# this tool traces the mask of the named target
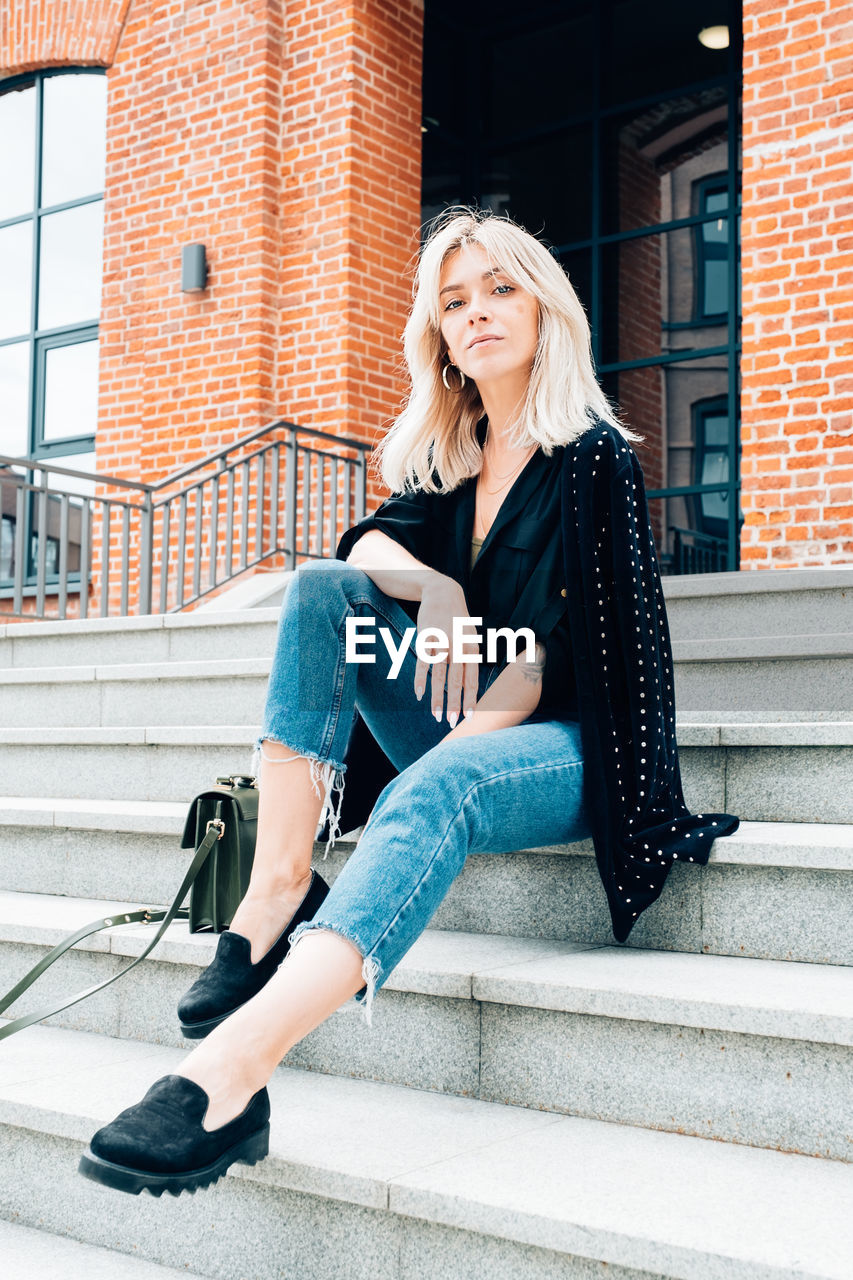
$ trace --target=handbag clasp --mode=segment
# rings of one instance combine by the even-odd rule
[[[206,835],[213,828],[218,832],[217,837],[220,841],[223,837],[225,832],[225,824],[223,820],[219,818],[215,818],[208,821],[206,827]]]

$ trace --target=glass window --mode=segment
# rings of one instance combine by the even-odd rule
[[[430,0],[425,9],[425,114],[442,123],[424,147],[424,217],[460,201],[511,216],[548,246],[565,268],[589,320],[593,361],[599,380],[622,420],[647,438],[639,450],[649,490],[667,490],[658,501],[656,533],[671,573],[734,568],[738,533],[736,425],[728,420],[732,404],[737,404],[740,299],[730,297],[738,266],[741,7],[736,0],[703,0],[699,7],[676,0],[528,0],[493,0],[486,11],[451,0]],[[711,419],[696,412],[710,397],[726,420],[726,444],[713,447]],[[728,26],[728,48],[708,50],[698,39],[703,27]],[[731,484],[728,496],[671,493],[713,481]]]
[[[0,452],[16,457],[27,453],[29,444],[29,394],[30,356],[31,346],[28,341],[0,346]]]
[[[0,221],[31,212],[34,202],[35,152],[35,109],[36,93],[34,85],[30,84],[4,93],[0,97],[0,173],[2,177],[0,184]]]
[[[14,561],[13,556],[15,523],[11,517],[3,516],[0,520],[0,581],[11,579],[14,573]]]
[[[727,343],[726,315],[716,311],[703,312],[702,300],[707,297],[707,259],[697,252],[704,226],[691,226],[660,233],[641,234],[602,246],[602,361],[607,364],[658,356],[688,346],[715,346]],[[722,273],[725,285],[726,258],[712,260]],[[720,301],[719,288],[713,297]],[[723,252],[727,254],[727,243],[722,244]],[[623,305],[630,298],[630,308]]]
[[[433,129],[440,128],[443,137],[455,141],[461,140],[467,133],[471,123],[468,109],[471,74],[470,56],[454,24],[446,21],[431,8],[424,29],[422,106],[424,124]],[[450,61],[454,63],[457,73],[445,76],[445,67]]]
[[[89,450],[95,430],[97,336],[102,284],[104,166],[107,81],[101,72],[36,72],[0,86],[0,163],[3,167],[0,204],[0,453],[35,456],[52,451],[57,440],[73,437]],[[50,211],[51,206],[76,200],[72,207]],[[33,297],[33,283],[38,280],[38,297]]]
[[[697,406],[697,468],[696,483],[713,484],[727,481],[729,477],[729,425],[727,413],[718,409]],[[725,537],[729,508],[729,495],[725,493],[700,494],[699,509],[700,527],[704,532]]]
[[[458,203],[463,199],[462,148],[449,141],[429,122],[425,122],[427,130],[422,136],[422,221],[427,221],[449,205]]]
[[[603,6],[602,103],[625,102],[724,75],[727,67],[727,49],[708,49],[697,39],[701,28],[730,22],[728,0],[705,0],[700,4],[673,0],[612,0]]]
[[[98,319],[100,308],[103,220],[103,201],[97,201],[45,216],[41,220],[41,245],[39,283],[39,328],[44,330]]]
[[[0,339],[26,334],[31,328],[32,258],[32,221],[25,221],[0,228]]]
[[[726,170],[728,163],[728,108],[725,84],[705,87],[624,112],[620,111],[602,118],[602,175],[603,193],[602,214],[605,234],[610,234],[674,220],[699,212],[693,193],[696,178]]]
[[[42,207],[49,206],[102,192],[104,188],[106,114],[106,76],[80,73],[49,77],[44,82],[42,165]]]
[[[554,246],[589,237],[592,215],[592,184],[589,178],[592,166],[592,138],[590,125],[584,125],[573,129],[565,130],[493,155],[483,174],[481,184],[481,204],[499,213],[506,213]]]
[[[592,250],[577,250],[561,253],[558,257],[587,315],[588,320],[591,320],[592,297]]]
[[[591,6],[588,1],[571,7],[575,10],[567,15],[562,5],[558,14],[532,21],[529,7],[519,9],[514,28],[488,45],[489,66],[487,72],[487,128],[491,134],[509,136],[566,120],[575,114],[587,112],[594,90],[594,67],[591,60],[577,54],[590,46],[593,28]]]
[[[30,72],[0,84],[0,453],[18,458],[62,460],[75,469],[93,472],[98,395],[98,334],[102,273],[103,207],[107,80],[100,70]],[[15,543],[34,554],[38,545],[37,504],[25,502],[26,527],[16,531],[15,494],[8,479],[0,478],[0,582],[14,574]],[[55,524],[61,505],[58,498],[50,500],[50,528],[42,531],[48,574],[54,572],[57,546]],[[91,490],[91,481],[69,481],[68,492]],[[80,497],[73,500],[70,519],[80,525]],[[35,567],[29,562],[23,570],[29,576]]]
[[[47,348],[45,352],[46,368],[44,378],[45,394],[43,440],[48,441],[94,435],[97,419],[98,381],[98,342],[96,340]]]
[[[721,316],[728,311],[728,257],[729,221],[727,216],[728,206],[728,194],[725,186],[702,184],[699,195],[699,213],[718,213],[717,217],[696,227],[697,281],[696,315],[698,319],[713,316]]]

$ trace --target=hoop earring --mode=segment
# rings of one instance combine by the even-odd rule
[[[462,370],[448,362],[442,368],[442,381],[448,391],[454,392],[454,388],[450,386],[447,376],[448,369],[452,367],[458,373],[460,380],[459,386],[455,389],[455,393],[459,393],[464,387],[466,383],[466,378]]]

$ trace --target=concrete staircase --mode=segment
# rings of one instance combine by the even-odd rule
[[[185,1054],[173,1010],[178,997],[213,955],[216,940],[175,925],[150,959],[105,991],[0,1045],[0,1242],[4,1276],[29,1276],[35,1265],[58,1276],[172,1276],[397,1280],[492,1276],[499,1280],[675,1280],[849,1280],[853,1273],[853,636],[853,569],[702,576],[665,582],[674,646],[679,739],[688,804],[741,815],[739,833],[714,845],[708,867],[674,866],[660,901],[640,918],[626,946],[615,945],[590,844],[471,857],[436,915],[376,998],[372,1030],[352,1001],[292,1050],[273,1080],[272,1155],[253,1169],[243,1166],[197,1197],[129,1198],[78,1177],[77,1158],[92,1133]],[[218,774],[248,770],[275,636],[278,583],[256,608],[164,617],[0,627],[0,991],[78,924],[125,907],[168,902],[187,864],[178,839],[188,799]],[[90,938],[56,965],[12,1015],[112,974],[144,946],[150,929],[125,927]],[[332,882],[358,839],[356,831],[316,866]]]

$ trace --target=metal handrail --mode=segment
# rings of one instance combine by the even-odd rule
[[[373,445],[279,419],[152,483],[80,471],[41,459],[0,455],[0,516],[14,534],[3,543],[9,571],[0,582],[0,596],[12,596],[12,616],[44,617],[48,594],[58,597],[53,617],[67,617],[68,595],[79,595],[79,616],[89,616],[91,586],[99,599],[100,616],[150,613],[156,597],[159,613],[180,611],[261,563],[278,559],[291,570],[299,557],[322,557],[334,552],[341,515],[341,531],[364,516],[367,460]],[[93,492],[81,493],[68,483],[53,483],[59,477],[83,482]],[[34,609],[24,610],[24,598],[35,595]],[[334,445],[334,450],[314,447],[318,443]]]

